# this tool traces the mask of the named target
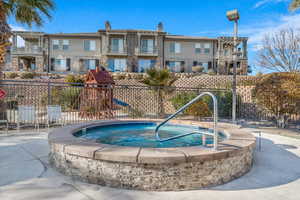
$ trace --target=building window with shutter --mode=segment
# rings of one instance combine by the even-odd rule
[[[55,50],[59,50],[60,45],[59,44],[59,40],[52,40],[52,49]]]
[[[64,50],[68,50],[69,48],[69,40],[63,40],[62,45],[62,49]]]
[[[207,54],[209,54],[210,53],[211,45],[210,43],[195,43],[195,53],[198,54],[202,53]]]
[[[96,49],[96,41],[94,40],[84,40],[84,50],[87,51],[95,51]]]
[[[181,53],[181,44],[177,42],[174,42],[170,43],[170,53]]]
[[[152,39],[142,39],[141,42],[141,52],[144,53],[153,53],[154,51],[154,40]]]
[[[145,73],[148,69],[153,68],[155,67],[156,61],[157,60],[143,59],[139,59],[138,64],[138,72]]]
[[[96,69],[97,64],[97,60],[95,59],[84,59],[83,61],[85,69],[89,70],[93,70]]]
[[[196,54],[200,54],[202,49],[201,47],[201,43],[196,43],[195,46],[195,52]]]
[[[184,61],[167,61],[167,65],[168,69],[172,72],[183,72],[184,70]]]
[[[56,59],[52,58],[51,61],[51,71],[60,71],[58,72],[70,71],[71,69],[71,60],[70,58],[64,59]]]
[[[127,60],[125,59],[109,59],[108,62],[108,67],[109,71],[114,72],[125,72],[127,69]]]
[[[124,51],[124,40],[120,38],[112,38],[111,41],[111,49],[110,49],[112,53],[123,53]]]
[[[210,53],[211,45],[210,43],[204,43],[204,52],[205,54],[209,54]]]

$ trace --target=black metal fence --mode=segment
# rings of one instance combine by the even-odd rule
[[[1,100],[1,107],[0,118],[1,122],[7,121],[10,128],[15,128],[20,120],[19,109],[20,106],[32,106],[36,115],[35,122],[42,126],[50,124],[47,105],[58,105],[61,109],[59,119],[56,124],[69,124],[93,120],[115,118],[115,119],[126,118],[151,118],[155,119],[164,118],[174,112],[198,94],[205,91],[212,92],[218,97],[219,107],[219,119],[231,119],[232,97],[231,89],[172,87],[164,88],[141,86],[127,85],[107,85],[103,86],[91,85],[87,88],[81,84],[71,83],[32,81],[18,81],[6,80],[0,82],[0,87],[7,92],[7,96]],[[238,120],[253,120],[257,121],[264,120],[272,120],[273,116],[268,112],[261,108],[252,100],[249,88],[238,88],[237,115]],[[187,119],[210,120],[212,115],[212,103],[210,99],[205,97],[200,103],[193,106],[178,118]],[[300,114],[293,114],[291,117],[293,123],[300,123]],[[99,93],[99,91],[108,91],[113,91],[110,93]],[[100,94],[95,96],[95,92]],[[83,96],[84,92],[88,95]],[[111,115],[107,114],[111,111]],[[83,102],[90,102],[88,104]]]

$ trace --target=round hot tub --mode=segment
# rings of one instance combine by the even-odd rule
[[[199,132],[199,134],[194,134],[183,137],[170,140],[162,142],[158,141],[155,136],[155,129],[158,123],[150,122],[132,122],[130,123],[109,124],[88,128],[83,129],[73,134],[76,137],[94,140],[99,143],[113,145],[133,147],[152,148],[169,148],[178,147],[199,146],[203,145],[202,135],[201,132],[208,132],[213,133],[213,130],[207,128],[201,127],[194,125],[189,125],[167,124],[161,127],[159,131],[160,138],[169,138],[186,133],[190,133]],[[213,144],[213,136],[207,136],[205,144],[211,146],[209,145]],[[224,139],[226,136],[221,132],[219,132],[219,141]]]
[[[244,174],[251,168],[255,143],[255,139],[251,134],[242,131],[236,126],[225,124],[218,124],[218,150],[213,150],[213,137],[207,135],[205,145],[202,144],[202,134],[195,134],[163,142],[158,142],[155,137],[155,128],[158,122],[146,120],[148,121],[112,121],[94,122],[63,127],[54,131],[49,134],[50,154],[50,160],[53,166],[63,173],[87,182],[114,187],[126,188],[131,189],[164,191],[171,190],[184,190],[201,188],[221,184],[227,182]],[[160,138],[167,138],[182,134],[182,133],[199,132],[212,132],[211,128],[213,124],[188,121],[175,121],[160,128]]]

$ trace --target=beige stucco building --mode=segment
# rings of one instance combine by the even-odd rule
[[[112,29],[110,23],[106,21],[105,28],[93,33],[64,33],[50,34],[39,32],[13,31],[12,44],[6,70],[13,71],[30,71],[60,73],[84,73],[89,69],[93,69],[98,65],[106,66],[108,70],[115,72],[144,72],[150,67],[167,68],[174,72],[190,73],[205,72],[214,72],[220,74],[230,74],[232,71],[232,63],[233,37],[222,37],[212,38],[175,35],[168,34],[164,32],[162,23],[157,24],[156,30],[124,30]],[[247,74],[248,65],[247,48],[247,42],[248,38],[242,37],[238,38],[239,48],[238,74]]]

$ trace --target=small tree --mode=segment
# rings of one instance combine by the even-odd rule
[[[170,88],[177,79],[168,69],[161,69],[151,68],[146,71],[147,76],[142,80],[142,83],[152,87],[152,88],[157,95],[158,99],[159,110],[159,114],[162,118],[165,114],[164,105],[164,101],[166,97],[166,95],[172,92],[173,90],[174,89]]]
[[[300,72],[300,34],[292,29],[284,29],[280,31],[273,34],[266,35],[262,43],[262,47],[258,54],[258,65],[264,68],[272,71],[281,72]]]
[[[277,126],[282,128],[286,127],[291,115],[296,114],[300,112],[300,73],[273,73],[271,74],[263,75],[261,79],[257,83],[253,91],[253,95],[258,105],[261,105],[266,110],[274,116],[276,120]]]
[[[184,111],[183,114],[191,115],[198,119],[205,118],[203,117],[208,117],[212,116],[212,114],[211,110],[208,105],[204,100],[199,100],[193,104]],[[180,109],[183,106],[189,102],[193,99],[199,95],[195,92],[183,92],[185,93],[180,93],[175,96],[171,99],[172,104],[176,110]]]

